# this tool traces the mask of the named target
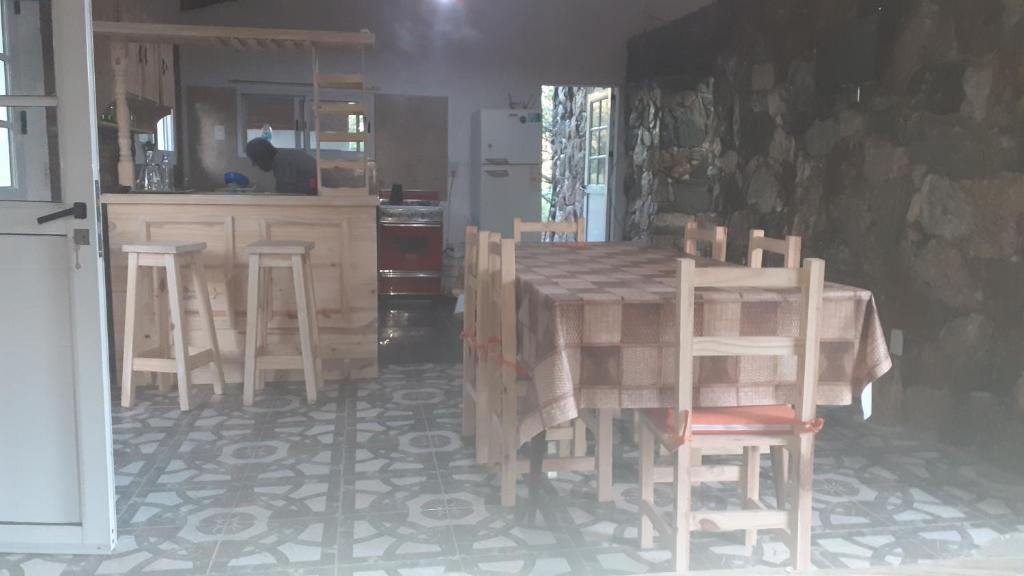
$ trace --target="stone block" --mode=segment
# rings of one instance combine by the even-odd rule
[[[865,118],[860,112],[852,110],[844,110],[839,115],[839,137],[843,139],[857,137],[864,133],[865,127]]]
[[[990,96],[992,92],[994,73],[994,63],[990,60],[981,63],[968,66],[963,75],[963,89],[965,97],[960,109],[960,113],[980,122],[987,117]]]
[[[805,133],[803,137],[804,146],[808,153],[814,156],[825,156],[829,154],[839,138],[839,123],[833,118],[829,118],[825,120],[815,122]]]
[[[781,208],[780,199],[780,186],[776,167],[770,162],[761,158],[755,158],[748,165],[747,187],[746,194],[747,203],[753,206],[762,214],[773,212]]]
[[[771,89],[775,84],[775,72],[774,65],[769,62],[753,65],[751,72],[751,88],[755,91],[763,91]]]
[[[913,197],[907,216],[908,223],[919,223],[927,234],[950,240],[956,240],[969,234],[973,227],[973,206],[966,196],[956,184],[941,176],[931,174],[925,177],[921,190]]]
[[[975,280],[966,268],[966,264],[960,252],[952,245],[940,239],[931,239],[922,248],[911,256],[911,270],[915,275],[930,291],[930,296],[955,310],[969,311],[977,309],[983,296],[980,292]]]

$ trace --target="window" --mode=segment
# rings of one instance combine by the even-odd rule
[[[598,99],[591,99],[589,109],[588,160],[587,185],[607,185],[609,146],[609,130],[611,111],[611,99],[609,95]]]
[[[158,151],[173,152],[175,148],[174,118],[173,114],[168,114],[159,121],[157,125],[156,142]]]
[[[268,136],[275,147],[298,149],[314,154],[317,148],[318,136],[316,129],[312,97],[304,94],[276,94],[244,93],[239,95],[239,109],[240,125],[243,131],[239,136],[240,141],[239,154],[244,157],[244,146],[251,139]],[[320,120],[322,132],[337,135],[365,132],[367,127],[364,114],[323,113]],[[368,141],[351,141],[341,138],[345,141],[323,141],[321,150],[331,151],[333,156],[345,157],[355,154],[366,154]],[[321,105],[347,105],[355,102],[343,100],[321,100]]]
[[[12,153],[12,135],[10,119],[10,109],[6,107],[0,107],[0,188],[13,188],[15,184],[14,159]],[[6,19],[7,2],[0,2],[0,96],[8,96],[8,54],[6,38]]]
[[[278,148],[304,149],[304,136],[302,132],[302,98],[288,95],[244,94],[241,96],[243,120],[242,125],[244,129],[243,144],[255,138],[266,137]]]
[[[53,30],[52,1],[0,0],[0,98],[6,101],[0,108],[0,200],[29,201],[59,201],[61,197],[59,138],[57,119],[56,82],[52,46]]]

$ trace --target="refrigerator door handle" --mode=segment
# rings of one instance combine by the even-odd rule
[[[506,165],[510,163],[508,158],[486,158],[485,161],[486,164],[491,164]]]
[[[485,170],[485,173],[489,176],[497,178],[505,178],[510,176],[509,170]]]

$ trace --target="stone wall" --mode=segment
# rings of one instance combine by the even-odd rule
[[[561,86],[554,89],[551,134],[553,201],[547,218],[551,221],[574,221],[585,213],[585,174],[587,158],[586,142],[587,126],[587,99],[593,88]]]
[[[906,343],[896,371],[876,387],[876,410],[883,421],[910,424],[974,446],[1008,462],[1007,451],[1024,456],[1024,449],[1014,438],[1024,437],[1024,138],[1024,4],[1019,0],[829,0],[723,0],[686,18],[689,29],[720,38],[712,55],[693,52],[708,44],[680,37],[679,44],[632,42],[631,64],[642,61],[643,77],[631,76],[629,91],[627,235],[667,243],[678,239],[685,222],[694,217],[730,226],[730,261],[744,262],[748,229],[765,228],[769,235],[802,234],[806,254],[826,258],[829,279],[867,287],[875,292],[886,328],[903,330]],[[843,73],[822,60],[829,39],[875,15],[877,63],[873,78],[837,84]],[[673,59],[641,52],[651,44],[695,62],[691,67],[672,65],[670,77],[651,72],[651,63]]]

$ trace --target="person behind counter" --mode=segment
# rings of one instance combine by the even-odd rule
[[[276,181],[276,192],[284,194],[316,194],[316,160],[311,156],[300,150],[286,149],[278,149],[269,141],[261,137],[249,141],[246,146],[246,154],[254,166],[258,167],[264,171],[273,173]]]

